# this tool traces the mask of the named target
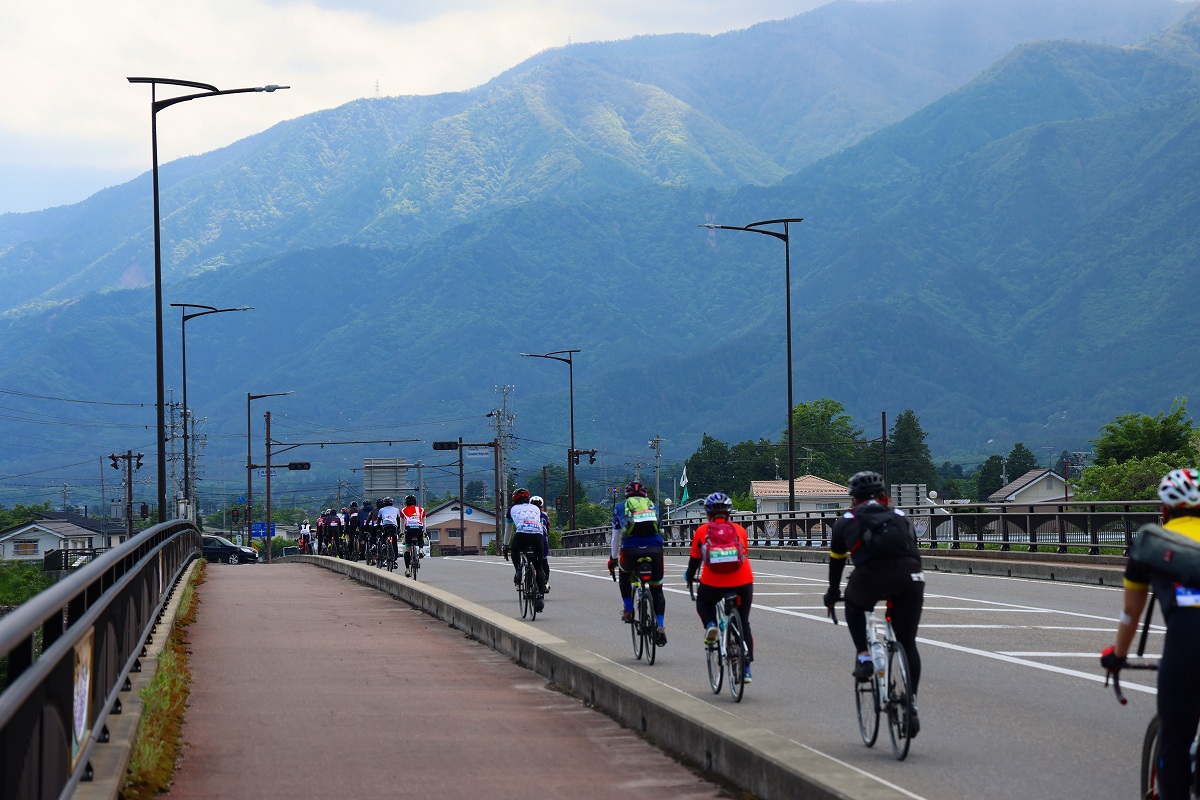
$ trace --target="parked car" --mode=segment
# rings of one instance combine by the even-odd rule
[[[245,563],[256,563],[259,558],[258,553],[254,548],[237,545],[223,537],[215,535],[203,535],[203,553],[208,562],[224,562],[232,564]]]

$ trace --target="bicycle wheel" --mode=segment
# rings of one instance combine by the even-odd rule
[[[727,626],[726,663],[728,678],[729,693],[735,702],[740,702],[743,696],[745,686],[744,682],[746,653],[740,615],[735,609],[729,616]]]
[[[855,697],[858,725],[863,742],[867,747],[872,747],[876,741],[879,728],[880,702],[877,677],[873,674],[867,682],[859,682],[855,679]]]
[[[1159,721],[1157,715],[1152,719],[1147,727],[1144,737],[1141,757],[1140,796],[1144,800],[1158,800],[1157,777],[1159,754]]]
[[[723,661],[720,654],[719,643],[705,644],[706,652],[706,660],[711,690],[715,694],[719,694],[723,685],[724,667]]]
[[[636,659],[640,660],[643,656],[645,640],[642,634],[642,621],[640,612],[641,608],[643,591],[640,585],[634,586],[634,617],[629,626],[630,628],[634,655]]]
[[[536,568],[532,561],[526,559],[523,566],[524,576],[524,587],[526,599],[526,604],[528,608],[530,621],[535,621],[537,613],[536,599],[538,596],[538,590],[535,572]]]
[[[523,564],[518,570],[518,579],[516,583],[516,587],[518,602],[518,607],[521,613],[522,618],[526,618],[528,614],[529,606],[527,605],[525,589],[525,579]]]
[[[643,642],[643,647],[646,652],[648,665],[653,665],[656,659],[657,639],[657,630],[656,617],[653,611],[653,604],[651,595],[644,590],[641,595],[638,614]]]
[[[907,659],[903,646],[899,642],[890,641],[888,645],[888,690],[887,709],[888,727],[894,756],[901,761],[907,757],[911,741],[909,721],[911,713],[911,684]]]
[[[420,548],[415,546],[411,546],[410,562],[411,566],[411,577],[416,581],[420,563]]]

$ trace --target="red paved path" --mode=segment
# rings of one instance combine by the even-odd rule
[[[442,623],[382,593],[325,570],[298,564],[209,565],[197,621],[189,628],[193,682],[183,734],[187,747],[168,798],[363,798],[382,797],[610,800],[635,791],[662,799],[731,797],[600,713],[586,708],[576,699],[547,688],[544,680]]]

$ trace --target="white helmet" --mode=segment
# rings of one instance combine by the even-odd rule
[[[544,507],[544,501],[542,497],[537,495],[530,497],[529,503],[530,503],[540,508]]]
[[[1192,468],[1175,469],[1163,477],[1158,486],[1158,493],[1164,505],[1174,508],[1200,508],[1200,472]]]

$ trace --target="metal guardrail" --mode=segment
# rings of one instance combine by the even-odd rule
[[[192,522],[176,521],[159,524],[108,551],[24,603],[0,622],[0,800],[69,798],[79,782],[92,778],[91,756],[95,745],[108,740],[108,715],[121,713],[120,691],[130,689],[129,674],[141,670],[140,657],[175,584],[191,560],[201,556],[201,534]]]
[[[1133,536],[1142,524],[1159,521],[1158,504],[1153,501],[1111,501],[1103,502],[1005,505],[976,504],[900,507],[912,520],[923,547],[982,550],[997,543],[1003,551],[1014,545],[1027,546],[1030,552],[1047,551],[1067,554],[1069,547],[1087,547],[1089,555],[1098,555],[1102,546],[1127,552]],[[828,547],[833,525],[846,509],[805,512],[734,513],[733,520],[746,527],[752,547]],[[606,546],[609,542],[609,526],[564,533],[563,548],[570,549]],[[686,520],[668,520],[664,525],[664,537],[670,544],[689,545],[695,530],[704,520],[693,518]]]

